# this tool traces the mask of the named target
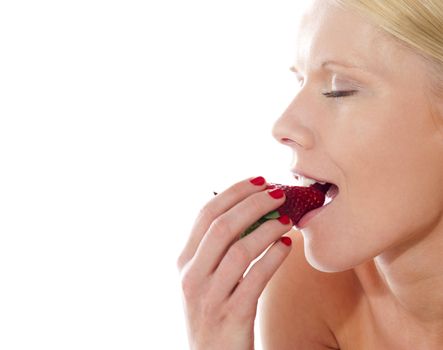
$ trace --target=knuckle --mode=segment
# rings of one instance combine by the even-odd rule
[[[235,316],[236,317],[239,310],[239,305],[237,303],[229,302],[226,305],[226,310],[227,314],[231,317]]]
[[[179,273],[183,268],[186,262],[186,259],[183,253],[176,259],[176,268],[178,269]]]
[[[220,313],[219,306],[220,305],[215,303],[211,300],[205,300],[202,304],[201,311],[202,317],[206,320],[210,320],[216,318]]]
[[[254,195],[249,197],[249,202],[248,204],[252,211],[255,212],[262,211],[263,209],[263,196],[261,196],[261,192],[260,194]]]
[[[234,301],[236,302],[232,301],[226,304],[227,315],[233,320],[242,324],[251,320],[255,318],[256,309],[246,306],[250,303],[246,302],[240,302]]]
[[[225,216],[220,216],[212,222],[210,229],[213,235],[229,235],[231,232],[231,228],[229,223]]]
[[[189,300],[194,298],[197,296],[198,288],[196,281],[189,269],[188,269],[182,273],[181,280],[181,286],[182,292],[185,298],[185,299]]]
[[[250,263],[252,259],[251,254],[246,246],[242,241],[239,241],[231,247],[228,251],[229,259],[231,260],[237,265],[241,266],[246,265]]]
[[[248,277],[251,284],[251,285],[258,286],[259,286],[267,282],[271,278],[271,274],[270,274],[268,269],[261,269],[259,274],[257,271],[258,270],[252,271],[251,271]]]
[[[198,218],[203,219],[210,219],[214,217],[215,216],[215,212],[213,208],[212,201],[211,201],[207,203],[202,207],[201,207],[198,214]]]

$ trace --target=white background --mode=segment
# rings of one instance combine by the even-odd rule
[[[272,181],[292,182],[289,172],[291,153],[272,138],[270,129],[296,92],[297,82],[289,69],[295,56],[296,22],[301,1],[174,0],[142,1],[127,0],[27,1],[14,0],[0,2],[0,349],[187,349],[187,342],[175,262],[198,210],[213,194],[246,177],[261,175]]]

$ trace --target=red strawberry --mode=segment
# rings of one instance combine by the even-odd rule
[[[315,184],[309,187],[290,186],[278,184],[272,184],[267,188],[277,188],[281,189],[285,192],[286,198],[285,203],[274,211],[269,213],[261,218],[247,229],[241,236],[241,238],[247,235],[267,220],[271,219],[275,219],[283,215],[288,215],[295,226],[298,222],[306,213],[323,205],[325,200],[325,194],[329,188],[329,184],[324,186]]]
[[[280,215],[286,215],[290,217],[294,225],[298,223],[298,222],[306,213],[323,205],[325,200],[325,194],[315,187],[306,187],[290,186],[277,184],[273,184],[274,187],[282,189],[285,193],[286,197],[285,203],[277,209]]]

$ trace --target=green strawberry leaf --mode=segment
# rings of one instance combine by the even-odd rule
[[[262,217],[256,222],[253,224],[240,235],[240,239],[250,234],[262,224],[267,221],[272,219],[276,219],[280,217],[280,213],[276,210],[267,214]]]
[[[250,234],[251,233],[262,224],[261,220],[259,220],[253,224],[240,235],[240,239]]]
[[[279,212],[276,210],[274,211],[273,211],[267,214],[262,218],[264,218],[269,220],[270,219],[277,219],[281,216]]]

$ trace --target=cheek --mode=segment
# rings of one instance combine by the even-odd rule
[[[441,184],[442,178],[441,153],[433,142],[430,130],[426,130],[413,119],[404,114],[402,121],[395,119],[396,123],[380,123],[380,128],[371,133],[361,137],[359,146],[355,148],[351,158],[348,158],[348,163],[345,180],[347,193],[346,210],[349,220],[367,230],[386,232],[386,239],[403,236],[408,233],[424,229],[439,217],[442,205]]]
[[[423,110],[408,111],[398,108],[399,114],[393,114],[393,111],[378,114],[378,118],[371,123],[348,124],[347,133],[336,139],[341,142],[332,143],[331,156],[342,173],[340,193],[340,198],[322,220],[314,221],[305,234],[305,245],[307,258],[313,266],[323,271],[341,271],[355,266],[379,254],[386,249],[394,246],[413,236],[429,232],[441,221],[443,204],[443,153],[440,141],[435,139],[435,130],[423,114]],[[380,117],[387,114],[390,119]],[[426,122],[418,123],[419,119]]]
[[[383,189],[389,188],[396,184],[405,186],[406,183],[421,181],[421,176],[425,176],[434,167],[436,158],[432,154],[437,150],[433,140],[435,133],[435,126],[430,115],[426,114],[427,110],[421,105],[405,105],[404,100],[389,103],[385,102],[385,108],[362,108],[362,112],[352,118],[352,113],[348,111],[343,123],[336,128],[335,140],[330,140],[331,156],[335,161],[342,173],[345,190],[370,193],[376,187]]]
[[[420,203],[422,197],[431,195],[442,178],[441,141],[435,142],[436,129],[431,117],[424,108],[419,108],[407,110],[402,106],[393,106],[389,109],[380,111],[377,118],[373,117],[373,123],[361,123],[360,128],[354,128],[352,143],[346,151],[343,165],[347,184],[350,191],[355,190],[355,198],[364,201],[373,200],[378,203],[379,207],[383,208],[385,203],[394,202],[398,204],[407,201],[408,204],[414,198]],[[431,187],[431,193],[427,193],[427,187]]]

